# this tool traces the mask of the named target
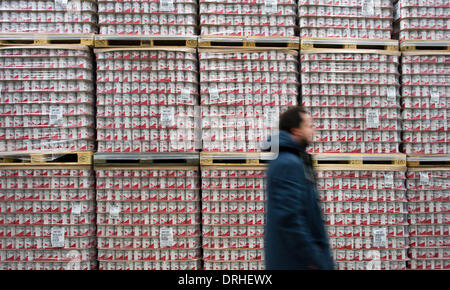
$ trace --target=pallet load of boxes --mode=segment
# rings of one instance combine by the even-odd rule
[[[278,133],[278,115],[292,106],[303,106],[313,115],[316,134],[308,152],[312,154],[317,177],[317,191],[337,270],[363,270],[450,269],[450,175],[449,118],[450,51],[449,2],[442,0],[233,0],[17,1],[0,2],[0,270],[265,270],[264,244],[265,210],[265,170],[278,151],[266,141]]]

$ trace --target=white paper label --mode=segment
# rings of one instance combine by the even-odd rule
[[[393,174],[391,171],[390,173],[386,173],[385,176],[384,181],[386,189],[387,188],[393,188],[394,186],[394,181]]]
[[[174,10],[174,1],[172,0],[160,0],[160,11],[168,12]]]
[[[396,89],[394,87],[390,87],[387,92],[387,101],[391,103],[395,103],[396,99]]]
[[[364,0],[361,8],[362,10],[362,15],[366,17],[369,17],[374,16],[375,12],[374,5],[374,1],[372,0]]]
[[[160,229],[160,245],[162,248],[167,247],[172,247],[174,243],[173,230],[173,229],[169,227],[165,227]]]
[[[372,260],[368,262],[366,268],[366,270],[381,270],[381,263],[380,258],[381,260],[381,255],[379,251],[375,250],[372,250],[368,252],[368,258]]]
[[[69,0],[55,0],[56,8],[63,9],[67,9],[68,1]]]
[[[110,206],[109,213],[111,217],[118,217],[120,213],[121,209],[120,208],[120,204],[111,204]]]
[[[179,97],[179,100],[184,103],[189,102],[190,98],[190,90],[187,88],[183,88],[181,91],[181,93]]]
[[[395,4],[394,19],[396,21],[400,19],[401,10],[400,12],[400,5],[401,1],[399,1]]]
[[[215,102],[220,99],[219,98],[218,88],[216,83],[211,83],[209,87],[210,100],[211,102]]]
[[[273,109],[268,110],[266,116],[266,118],[267,124],[265,124],[271,128],[275,128],[277,127],[278,119],[277,111],[275,108],[271,108]]]
[[[375,109],[368,109],[366,112],[366,128],[375,128],[375,129],[379,127],[380,121],[379,110]]]
[[[175,107],[171,106],[172,107],[165,107],[161,108],[161,125],[164,127],[173,126],[175,122]]]
[[[374,228],[373,231],[373,241],[374,247],[387,247],[387,233],[386,228]]]
[[[268,14],[272,14],[277,13],[277,0],[265,0],[265,13]]]
[[[65,236],[64,238],[65,231],[64,227],[53,227],[51,230],[51,246],[57,248],[64,247],[65,243]]]
[[[424,172],[421,172],[420,175],[420,179],[419,181],[420,185],[428,185],[430,181],[429,178],[428,173]]]
[[[72,203],[72,214],[75,215],[80,215],[82,210],[82,206],[81,203],[77,202],[78,203]]]
[[[49,124],[52,125],[59,125],[62,123],[63,119],[63,115],[62,108],[59,106],[51,106],[50,109],[49,120]]]
[[[430,100],[430,104],[434,104],[435,106],[439,106],[440,102],[440,101],[439,97],[440,99],[439,91],[436,87],[432,88],[430,92],[431,96]]]

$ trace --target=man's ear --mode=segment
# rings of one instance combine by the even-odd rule
[[[298,136],[301,135],[301,129],[297,128],[292,128],[290,131],[292,135]]]

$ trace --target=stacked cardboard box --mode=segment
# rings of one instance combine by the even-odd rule
[[[263,49],[238,49],[208,50],[199,50],[200,72],[200,99],[202,118],[203,152],[258,152],[262,150],[261,144],[270,136],[274,134],[278,127],[277,122],[279,113],[285,111],[288,107],[297,105],[298,79],[297,52],[289,50]]]
[[[409,168],[407,175],[408,218],[409,222],[410,247],[409,254],[411,259],[410,264],[410,269],[450,269],[450,262],[449,221],[449,213],[450,199],[449,192],[450,188],[449,177],[449,169],[445,167],[439,167],[435,168]]]
[[[82,151],[94,149],[94,92],[92,56],[87,47],[66,45],[64,46],[37,46],[7,47],[0,49],[0,66],[2,70],[0,77],[0,92],[1,96],[0,105],[0,152],[29,151]]]
[[[99,33],[102,35],[141,35],[164,36],[192,36],[196,35],[197,29],[197,0],[123,0],[119,1],[113,0],[98,0]]]
[[[448,1],[444,0],[398,0],[395,5],[396,9],[396,21],[398,21],[399,27],[399,41],[412,41],[416,40],[425,41],[431,40],[436,41],[450,41],[450,27],[448,21],[448,16],[450,12],[450,5]]]
[[[197,167],[150,167],[118,168],[96,168],[97,180],[97,195],[98,257],[100,270],[194,270],[199,269],[201,256],[200,227],[200,203],[198,171]]]
[[[412,52],[404,52],[402,58],[402,102],[403,110],[402,114],[403,124],[403,152],[407,154],[450,154],[450,147],[449,119],[448,114],[450,90],[448,86],[450,79],[450,54],[447,52],[431,51],[416,51]]]
[[[313,145],[308,150],[315,153],[399,153],[400,127],[399,121],[400,117],[398,96],[399,78],[397,67],[400,53],[396,52],[369,50],[333,49],[313,49],[301,51],[302,106],[309,108],[314,120],[314,127],[317,131]]]
[[[197,97],[197,60],[195,50],[191,49],[172,49],[109,49],[96,51],[97,61],[97,130],[98,152],[195,152],[195,124]]]
[[[299,7],[300,27],[300,34],[301,38],[322,38],[326,37],[330,38],[375,39],[391,39],[392,22],[394,14],[391,0],[365,0],[361,1],[357,0],[298,0]]]
[[[96,18],[97,6],[96,1],[86,0],[71,1],[63,0],[48,1],[42,0],[20,0],[6,0],[0,2],[0,32],[5,33],[56,33],[60,34],[65,33],[73,33],[77,34],[84,33],[95,33],[96,29],[97,17]]]
[[[391,169],[381,170],[372,169],[368,167],[328,168],[318,169],[317,174],[318,188],[334,258],[339,270],[366,270],[370,269],[399,270],[406,269],[408,241],[406,200],[405,175],[404,169],[395,171]]]
[[[96,253],[95,206],[95,183],[93,172],[90,168],[70,167],[56,168],[51,166],[43,167],[2,167],[0,171],[0,270],[88,270],[97,268]]]
[[[241,0],[200,0],[200,16],[201,36],[208,36],[269,37],[291,37],[295,36],[296,30],[296,4],[294,0],[253,0],[249,1]]]
[[[203,256],[205,270],[264,270],[264,204],[265,198],[264,187],[264,169],[260,167],[208,167],[204,166],[202,170],[202,206]]]

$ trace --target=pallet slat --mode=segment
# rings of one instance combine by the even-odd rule
[[[302,39],[300,45],[302,50],[307,50],[324,48],[357,49],[372,49],[390,51],[398,51],[399,47],[398,45],[398,41],[394,40],[378,40],[356,39],[346,39],[324,38],[310,38],[306,39]]]
[[[96,48],[109,48],[132,47],[182,47],[197,48],[197,41],[196,37],[192,38],[181,38],[175,37],[171,38],[165,37],[160,37],[130,36],[112,36],[108,37],[104,36],[96,36],[95,39],[94,44]]]
[[[410,167],[420,167],[425,168],[429,167],[450,166],[450,155],[448,154],[446,155],[408,155],[407,158],[407,166]]]
[[[94,46],[94,34],[42,34],[20,33],[0,33],[0,46],[23,45],[38,45],[61,44],[74,44],[90,46]]]
[[[69,165],[88,165],[92,164],[93,152],[86,151],[84,152],[60,152],[24,153],[4,154],[0,154],[0,166],[19,166],[42,165],[62,166]]]
[[[145,165],[150,166],[154,165],[155,166],[194,166],[199,165],[199,154],[194,152],[195,153],[96,153],[94,156],[94,164],[101,166],[143,166]]]
[[[254,48],[261,47],[267,48],[271,47],[276,48],[299,49],[299,43],[298,38],[283,38],[257,37],[200,37],[198,41],[198,47],[205,48],[222,48],[226,47],[247,48]]]
[[[402,41],[400,45],[400,50],[403,51],[413,51],[432,50],[440,50],[449,51],[450,53],[450,41]]]
[[[222,166],[251,166],[266,165],[270,160],[274,159],[278,156],[273,153],[217,153],[201,152],[200,155],[200,165],[205,166],[215,166],[213,165]]]
[[[316,166],[327,165],[334,166],[338,165],[353,166],[406,166],[406,154],[337,154],[339,153],[334,154],[332,153],[328,154],[313,154],[313,165]]]

